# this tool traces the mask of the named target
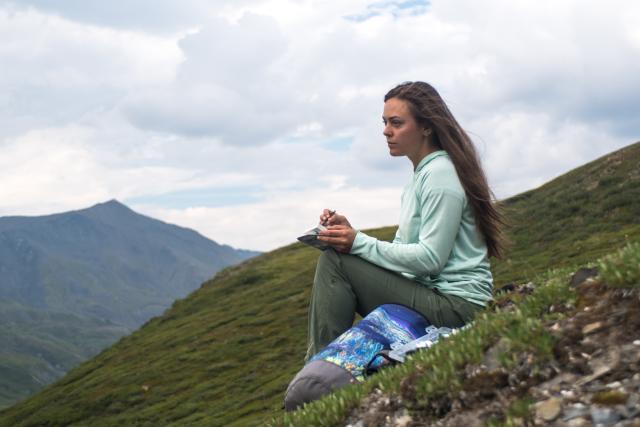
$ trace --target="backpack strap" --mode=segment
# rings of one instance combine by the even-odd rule
[[[389,356],[390,349],[385,349],[376,353],[366,365],[363,371],[363,376],[367,377],[375,373],[377,373],[382,366],[374,366],[374,364],[380,356],[382,358],[388,363],[384,363],[384,365],[394,365],[398,363],[396,360]]]

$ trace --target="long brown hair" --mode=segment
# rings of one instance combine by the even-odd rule
[[[432,130],[433,143],[437,148],[445,150],[454,164],[457,174],[474,211],[477,227],[485,239],[489,256],[502,257],[504,252],[505,240],[502,230],[505,225],[505,218],[496,204],[494,195],[490,189],[477,152],[472,141],[453,116],[438,92],[430,84],[423,82],[406,82],[395,87],[385,95],[384,101],[394,98],[403,100],[407,103],[414,118],[419,125]]]

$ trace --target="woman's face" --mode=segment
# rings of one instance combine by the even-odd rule
[[[396,98],[391,98],[386,101],[384,105],[383,119],[384,127],[383,133],[386,138],[391,156],[406,156],[410,158],[415,166],[424,156],[428,149],[428,145],[425,140],[424,129],[418,125],[411,113],[408,105],[406,101]]]

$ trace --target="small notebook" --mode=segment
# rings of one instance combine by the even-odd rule
[[[321,250],[325,250],[331,247],[325,242],[318,240],[317,237],[320,232],[326,230],[327,228],[321,224],[318,224],[317,226],[305,232],[305,233],[296,239],[299,241],[316,248]]]

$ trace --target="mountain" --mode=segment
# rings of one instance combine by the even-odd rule
[[[306,313],[318,251],[296,243],[256,257],[220,272],[195,292],[94,358],[75,368],[63,378],[30,398],[0,413],[0,426],[63,425],[173,425],[234,426],[263,425],[273,417],[281,417],[282,397],[287,384],[301,366],[306,346]],[[535,280],[552,268],[575,266],[590,262],[626,243],[640,240],[640,143],[636,143],[572,171],[538,188],[503,201],[511,220],[510,237],[513,243],[504,261],[493,263],[498,287],[515,280]],[[395,230],[390,227],[368,232],[381,238],[391,239]],[[499,331],[509,336],[509,321],[502,321]],[[328,417],[334,406],[317,407],[326,412],[315,417]],[[547,300],[565,296],[557,292],[548,294]],[[533,316],[541,316],[539,303]],[[526,322],[519,326],[526,329]]]
[[[3,343],[0,353],[0,405],[9,403],[32,392],[62,375],[66,371],[137,328],[152,317],[161,314],[175,299],[184,297],[221,268],[240,262],[256,254],[217,244],[192,230],[172,225],[138,214],[119,202],[113,200],[87,209],[38,217],[0,217],[0,337]]]

